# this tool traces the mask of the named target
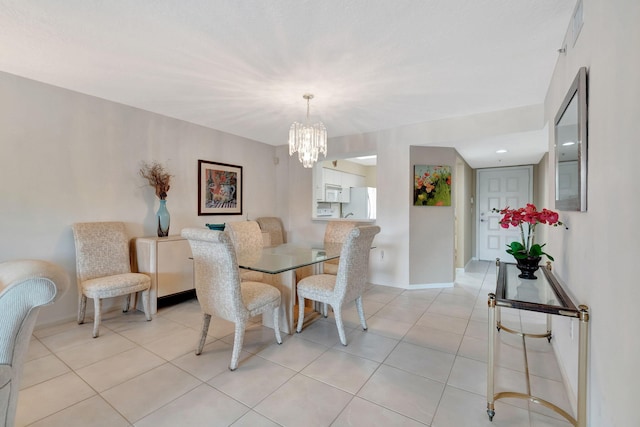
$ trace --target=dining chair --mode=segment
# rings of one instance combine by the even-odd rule
[[[256,253],[263,248],[264,240],[259,226],[256,221],[236,221],[225,224],[228,231],[229,235],[237,255],[241,253],[248,254]],[[240,276],[242,281],[252,281],[265,282],[265,276],[263,273],[244,269],[240,269]]]
[[[281,295],[279,290],[269,284],[251,281],[241,281],[234,247],[228,232],[217,231],[195,228],[182,229],[181,235],[189,241],[194,261],[194,273],[196,293],[203,315],[203,325],[199,342],[195,354],[200,356],[204,346],[212,315],[235,323],[235,334],[231,362],[229,368],[232,372],[237,368],[246,326],[249,319],[272,309],[275,335],[277,343],[282,344],[279,325],[279,310],[281,302]]]
[[[129,310],[132,295],[142,291],[143,308],[147,321],[151,321],[149,294],[151,280],[148,275],[140,273],[132,273],[128,239],[123,222],[90,222],[88,223],[75,223],[72,227],[75,242],[78,295],[79,296],[77,320],[79,324],[84,323],[87,299],[91,297],[94,301],[94,318],[93,337],[98,338],[101,319],[102,299],[116,297],[125,296],[124,313]]]
[[[51,304],[63,294],[68,287],[69,277],[64,269],[47,261],[25,259],[0,262],[0,426],[7,427],[14,426],[22,375],[33,331],[41,306]]]
[[[263,232],[267,232],[270,237],[270,245],[275,246],[280,245],[286,242],[284,231],[284,227],[280,218],[276,217],[261,217],[256,219],[256,221]]]
[[[358,225],[358,222],[348,221],[329,221],[326,226],[324,237],[324,244],[330,244],[343,243],[352,229]],[[339,259],[335,259],[324,262],[323,271],[326,274],[331,274],[336,275],[338,270]]]
[[[342,247],[338,268],[337,275],[327,274],[312,275],[301,280],[297,285],[299,309],[297,332],[301,333],[304,319],[305,298],[331,305],[333,309],[339,336],[341,343],[346,346],[347,344],[342,317],[342,308],[345,303],[355,302],[363,330],[367,330],[367,326],[363,308],[362,297],[367,281],[369,255],[374,237],[380,232],[380,226],[356,226],[349,233]]]

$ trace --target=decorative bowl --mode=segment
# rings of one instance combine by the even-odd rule
[[[212,230],[223,231],[224,231],[225,227],[225,223],[221,223],[223,224],[206,224],[207,227]]]

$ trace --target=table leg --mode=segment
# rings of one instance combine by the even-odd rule
[[[296,279],[295,270],[290,270],[272,276],[273,285],[279,289],[281,293],[280,322],[280,327],[281,331],[288,334],[292,334],[294,330],[293,319],[294,321],[295,289]],[[266,312],[262,314],[263,325],[268,327],[273,328],[273,316],[271,312]]]
[[[280,290],[281,294],[281,300],[280,319],[281,331],[291,335],[295,331],[294,318],[294,307],[296,303],[296,270],[291,270],[276,274],[271,276],[272,284]],[[263,325],[268,327],[273,328],[273,317],[271,313],[263,313]],[[323,273],[323,262],[312,264],[314,275]],[[314,307],[316,311],[325,313],[327,308],[323,311],[321,305]],[[304,320],[308,320],[306,316]]]
[[[586,412],[587,370],[588,357],[587,359],[588,346],[589,309],[587,305],[585,305],[580,305],[579,342],[578,380],[577,415],[577,427],[586,427],[587,411]]]
[[[494,359],[495,337],[497,332],[496,313],[496,299],[495,294],[491,293],[488,296],[488,342],[487,365],[487,414],[491,422],[495,414],[494,383]]]

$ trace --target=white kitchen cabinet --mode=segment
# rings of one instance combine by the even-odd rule
[[[324,201],[325,196],[324,191],[324,183],[323,172],[324,170],[318,162],[313,168],[313,183],[314,189],[315,201],[320,202]]]
[[[325,185],[329,184],[330,185],[341,186],[341,172],[336,170],[331,169],[323,168],[323,180]]]
[[[343,187],[362,187],[366,186],[366,179],[364,176],[355,174],[345,173],[343,177]]]
[[[135,239],[135,247],[137,267],[137,272],[148,274],[151,278],[150,303],[152,313],[156,313],[158,299],[175,295],[194,289],[193,261],[191,257],[191,251],[188,241],[182,237],[177,235],[165,237],[144,237]]]
[[[343,186],[340,192],[339,201],[341,203],[349,203],[350,201],[350,187],[345,187]]]

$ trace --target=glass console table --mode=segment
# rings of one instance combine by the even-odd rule
[[[501,262],[497,258],[497,284],[495,293],[490,293],[488,297],[488,316],[487,413],[491,421],[495,414],[495,401],[501,398],[521,398],[546,407],[560,414],[575,426],[586,427],[586,390],[589,312],[587,305],[575,305],[552,273],[550,263],[536,271],[537,279],[531,280],[518,278],[519,271],[515,264]],[[511,392],[507,391],[495,393],[494,373],[496,333],[503,331],[520,335],[525,346],[525,336],[536,338],[546,338],[551,342],[551,314],[579,319],[579,342],[577,415],[575,419],[565,411],[552,403],[532,395],[525,347],[525,369],[527,393]],[[500,315],[500,307],[505,307],[544,313],[547,313],[547,332],[539,334],[530,334],[510,329],[501,324]]]

